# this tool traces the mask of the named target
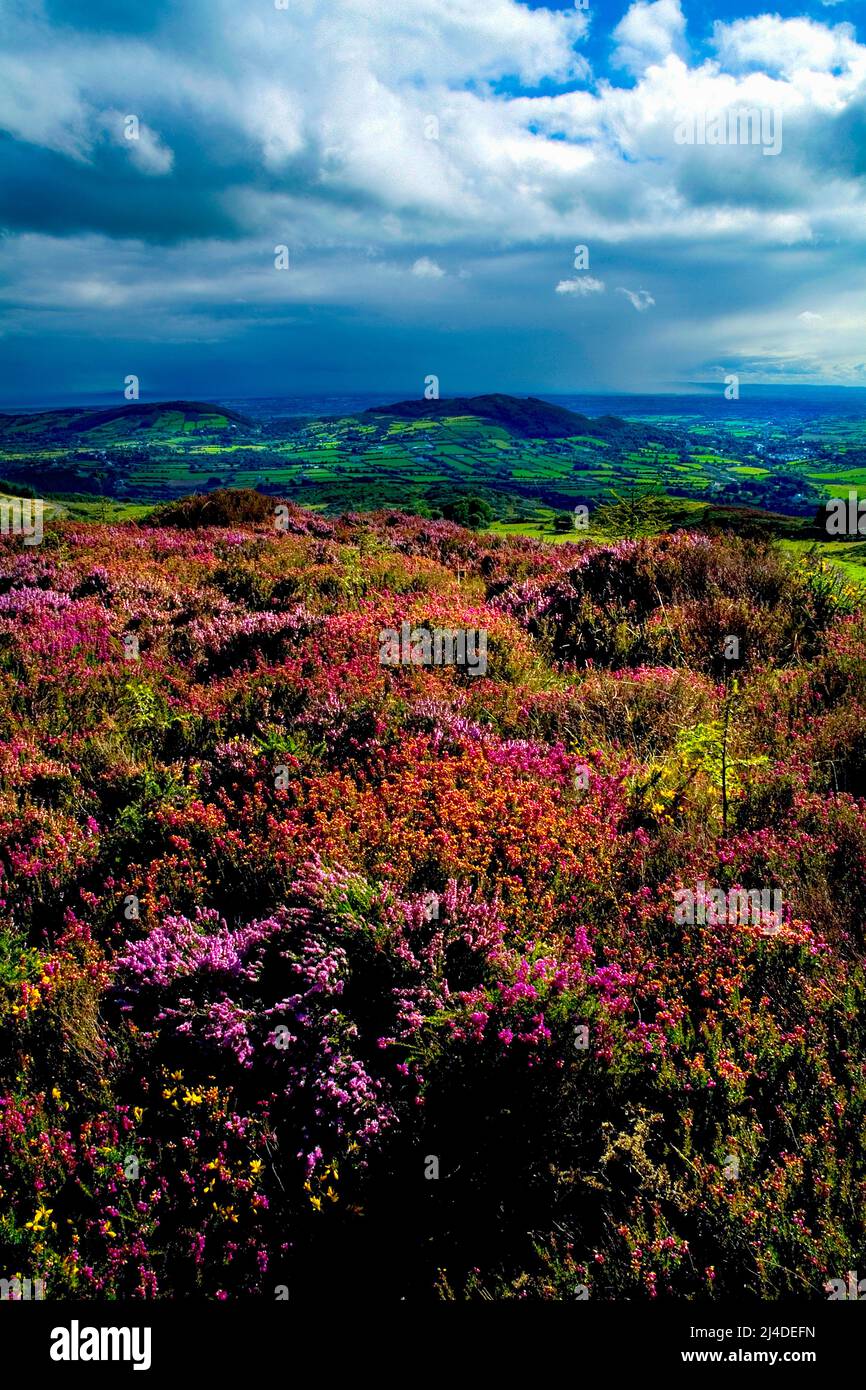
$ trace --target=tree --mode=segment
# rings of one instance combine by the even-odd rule
[[[623,493],[611,490],[613,500],[600,505],[596,510],[593,519],[596,527],[612,536],[634,539],[639,537],[653,535],[664,529],[668,515],[667,498],[660,484],[654,481],[650,484],[631,483]]]
[[[27,498],[37,498],[39,495],[33,487],[27,484],[0,479],[0,493]]]
[[[465,495],[443,505],[442,512],[445,518],[465,527],[476,529],[489,525],[493,518],[493,511],[490,505],[482,498],[475,495]]]

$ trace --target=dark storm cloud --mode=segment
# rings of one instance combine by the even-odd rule
[[[8,229],[45,233],[63,238],[94,230],[116,238],[142,238],[156,242],[174,242],[203,236],[228,237],[238,235],[240,230],[230,208],[222,202],[222,188],[219,179],[204,180],[194,163],[189,167],[179,160],[171,177],[159,180],[142,178],[122,150],[104,149],[97,162],[85,164],[72,161],[53,151],[37,149],[8,137],[0,138],[0,224]]]
[[[529,8],[512,0],[296,0],[283,12],[269,1],[193,0],[137,6],[0,1],[6,37],[0,66],[0,307],[0,371],[28,374],[115,376],[137,354],[154,382],[185,363],[190,381],[211,380],[210,395],[252,375],[270,391],[319,374],[346,382],[382,371],[472,385],[473,368],[491,386],[531,375],[533,385],[652,386],[686,378],[703,362],[785,363],[822,360],[832,380],[859,370],[860,290],[851,291],[862,256],[866,49],[821,6],[810,5],[811,23],[749,12],[744,0],[706,8],[670,0],[594,6],[593,61],[616,61],[591,73],[582,54],[588,17],[571,6]],[[678,146],[673,134],[681,115],[758,102],[781,109],[785,144],[777,158],[753,148]],[[592,287],[575,283],[574,246],[590,245]],[[274,248],[291,249],[291,272],[275,272]],[[124,139],[124,119],[133,114],[141,125],[137,143]]]
[[[148,0],[144,3],[121,3],[117,0],[44,0],[44,13],[51,25],[61,29],[65,27],[81,32],[139,35],[155,32],[178,8],[177,0]],[[33,5],[21,5],[22,10],[33,10]]]

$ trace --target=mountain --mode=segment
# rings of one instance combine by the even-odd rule
[[[186,424],[194,429],[201,427],[219,429],[229,424],[251,429],[251,422],[238,412],[221,405],[181,400],[149,403],[137,402],[97,408],[66,408],[33,413],[0,414],[0,435],[39,437],[46,436],[82,436],[96,430],[112,433],[135,434],[142,431],[171,429],[180,431]]]
[[[593,418],[533,397],[523,398],[498,393],[467,397],[458,397],[433,400],[411,400],[369,408],[363,415],[370,418],[386,416],[401,419],[443,419],[458,416],[470,416],[500,426],[517,437],[539,439],[562,439],[586,435],[623,442],[639,433],[643,441],[671,442],[672,435],[645,425],[636,425],[613,416]]]

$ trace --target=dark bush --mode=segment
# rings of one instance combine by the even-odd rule
[[[156,508],[143,523],[150,526],[164,526],[188,529],[211,526],[231,526],[273,519],[275,512],[275,503],[255,490],[220,488],[208,494],[196,493]]]

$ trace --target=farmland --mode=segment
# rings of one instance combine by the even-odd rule
[[[709,425],[680,414],[626,422],[611,415],[594,419],[511,397],[482,397],[456,403],[438,402],[436,413],[424,413],[424,401],[381,407],[350,417],[247,419],[242,413],[190,402],[0,417],[0,469],[8,481],[38,486],[47,496],[107,497],[120,504],[146,504],[220,486],[257,488],[330,513],[392,505],[435,516],[447,501],[468,492],[484,496],[497,523],[551,533],[554,516],[581,504],[591,509],[625,489],[656,489],[674,498],[761,509],[793,517],[809,518],[822,499],[853,486],[866,493],[866,440],[861,422],[831,417],[818,428],[720,416]]]

